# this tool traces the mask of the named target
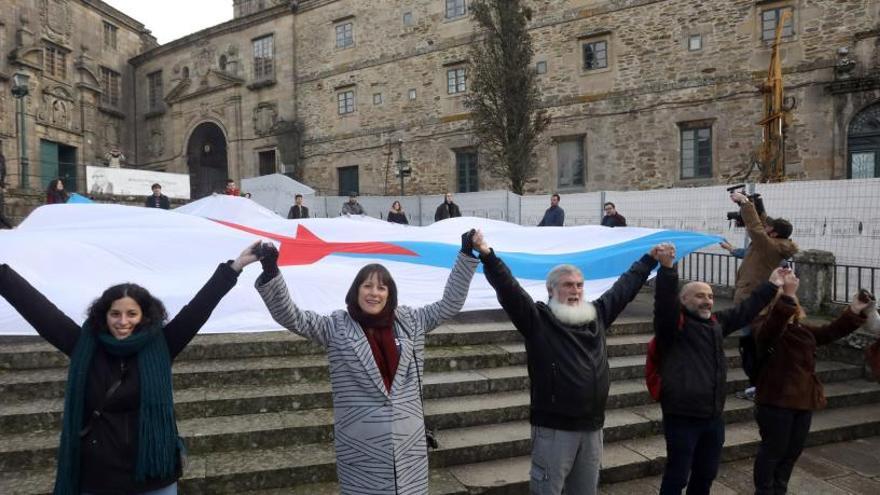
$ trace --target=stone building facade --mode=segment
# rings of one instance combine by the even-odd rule
[[[413,172],[404,182],[406,194],[503,189],[506,182],[489,174],[463,105],[467,91],[468,52],[475,29],[465,0],[233,0],[234,19],[161,46],[150,47],[142,27],[131,21],[131,44],[142,43],[122,73],[132,77],[119,116],[125,130],[119,140],[135,166],[190,174],[195,197],[219,188],[227,176],[236,179],[278,171],[288,173],[326,194],[400,194],[395,163],[402,152]],[[764,99],[759,87],[768,72],[774,28],[784,12],[791,13],[781,49],[788,105],[793,107],[785,145],[786,173],[793,180],[880,176],[880,3],[866,0],[721,0],[706,3],[687,0],[531,0],[536,72],[552,123],[536,151],[537,175],[526,187],[531,192],[640,189],[722,183],[748,168],[761,137]],[[76,5],[99,11],[100,1],[40,0],[44,3]]]
[[[118,151],[129,156],[129,162],[134,163],[133,131],[136,110],[128,82],[133,80],[134,71],[128,60],[156,45],[156,41],[141,23],[98,0],[3,0],[0,10],[0,148],[7,160],[7,181],[12,189],[22,185],[21,151],[17,102],[12,95],[13,74],[29,75],[28,94],[23,100],[26,157],[28,161],[28,182],[31,189],[43,189],[53,178],[62,177],[68,190],[83,190],[85,186],[85,164],[100,164],[108,162],[108,153]]]

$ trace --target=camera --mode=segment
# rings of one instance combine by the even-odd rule
[[[753,203],[759,216],[764,215],[765,211],[761,194],[755,193],[754,194],[746,195],[749,200]],[[740,210],[735,211],[726,212],[726,220],[735,222],[735,227],[744,227],[745,225]],[[745,184],[740,184],[727,188],[728,193],[740,192],[745,193]]]

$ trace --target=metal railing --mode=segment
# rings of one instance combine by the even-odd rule
[[[880,267],[869,267],[850,265],[842,265],[838,264],[834,267],[832,287],[832,299],[834,302],[849,303],[861,288],[868,289],[871,293],[876,294],[876,288],[880,286]]]

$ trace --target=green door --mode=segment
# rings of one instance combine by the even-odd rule
[[[41,181],[43,190],[47,189],[50,182],[59,176],[59,162],[58,145],[54,142],[41,139],[40,143]]]

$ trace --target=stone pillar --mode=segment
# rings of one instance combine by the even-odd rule
[[[799,252],[793,257],[796,269],[796,273],[800,281],[798,293],[798,300],[808,314],[817,313],[828,309],[831,302],[835,259],[833,253],[820,250],[807,250]]]

